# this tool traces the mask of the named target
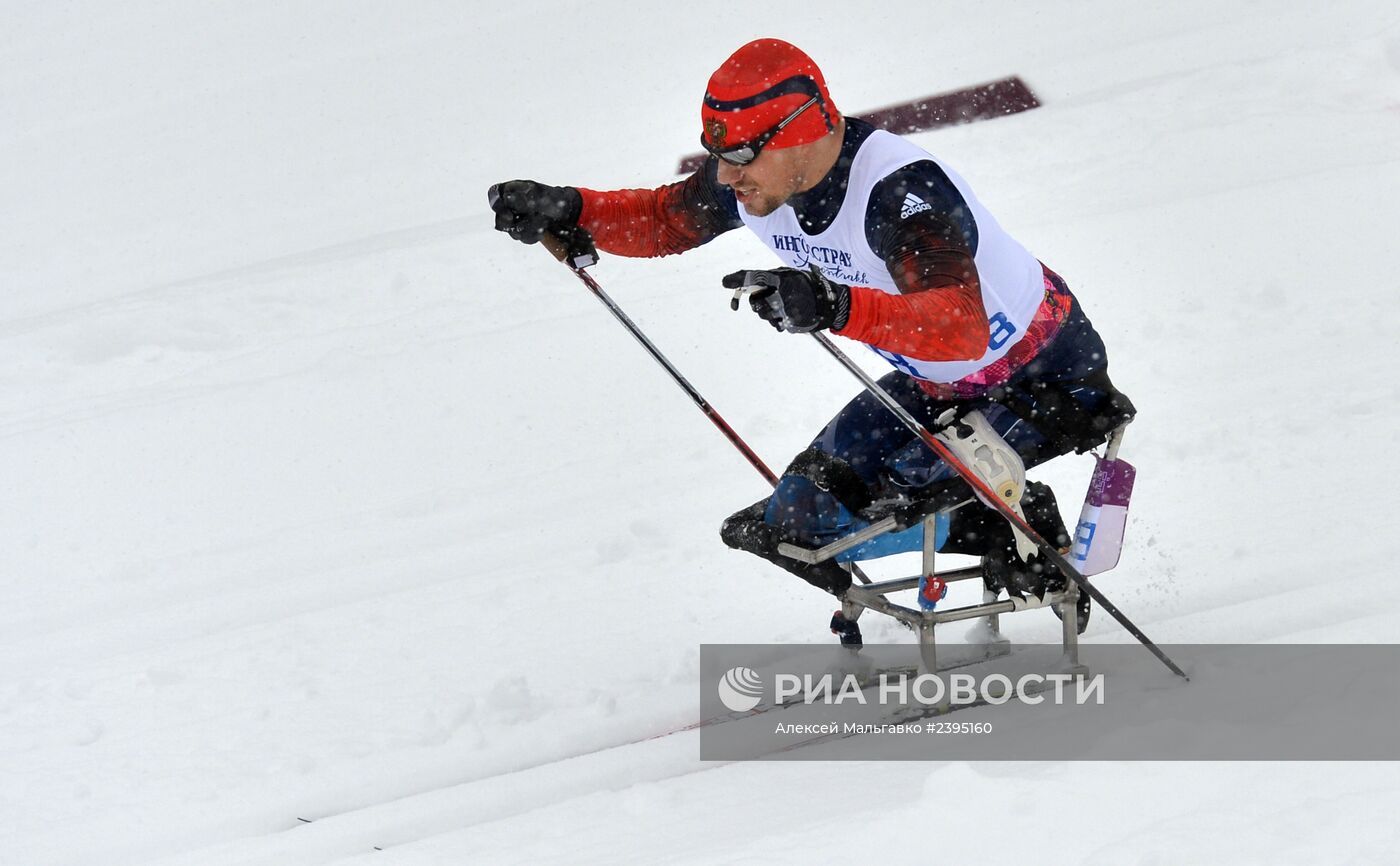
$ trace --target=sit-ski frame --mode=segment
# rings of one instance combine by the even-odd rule
[[[923,575],[850,586],[841,598],[843,616],[855,622],[866,609],[892,617],[909,626],[918,636],[921,674],[938,672],[935,627],[940,624],[984,618],[984,641],[988,658],[1004,655],[1010,651],[1010,641],[999,632],[999,618],[1001,614],[1058,606],[1063,622],[1063,666],[1059,672],[1080,675],[1089,672],[1078,658],[1077,603],[1080,589],[1070,580],[1064,590],[1046,593],[1042,599],[1031,595],[999,599],[1000,593],[983,588],[983,603],[944,610],[919,610],[893,602],[887,596],[893,593],[917,588],[923,576],[936,576],[948,584],[982,577],[981,568],[976,566],[937,573],[934,566],[937,514],[924,518]],[[818,549],[808,549],[788,544],[780,545],[777,552],[792,559],[813,564],[829,560],[841,553],[888,532],[900,529],[895,517],[887,517],[865,529]]]
[[[1085,675],[1089,669],[1080,663],[1077,624],[1077,604],[1081,589],[1070,579],[1064,590],[1046,593],[1042,599],[1029,594],[1024,599],[1014,595],[1000,600],[1000,593],[983,588],[983,603],[944,610],[919,610],[892,602],[887,596],[893,593],[918,588],[921,579],[936,577],[947,583],[982,578],[981,567],[971,567],[938,573],[935,569],[936,522],[939,515],[935,513],[923,519],[922,575],[851,586],[842,596],[842,616],[855,622],[866,609],[892,617],[908,626],[918,635],[921,674],[938,672],[935,627],[941,624],[985,617],[980,643],[986,648],[988,658],[1010,653],[1010,641],[999,632],[999,615],[1056,606],[1061,617],[1063,654],[1060,673]],[[889,516],[864,529],[817,549],[810,549],[790,544],[779,544],[778,551],[781,555],[809,564],[824,562],[886,533],[903,529],[896,517]],[[1116,459],[1126,429],[1125,425],[1112,432],[1107,442],[1106,459]]]

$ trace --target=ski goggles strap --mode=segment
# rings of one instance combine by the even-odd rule
[[[813,105],[820,105],[824,122],[829,132],[835,128],[828,114],[823,97],[817,85],[810,77],[803,75],[789,78],[758,94],[738,100],[721,101],[706,93],[705,106],[716,112],[737,112],[747,110],[775,98],[792,94],[807,94],[810,98],[773,127],[753,139],[733,146],[725,146],[711,143],[707,136],[702,132],[701,144],[706,151],[734,166],[742,166],[751,163],[772,139]]]

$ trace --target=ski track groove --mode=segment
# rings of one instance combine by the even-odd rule
[[[267,851],[244,858],[250,843],[247,839],[228,844],[237,860],[219,860],[218,848],[199,852],[199,862],[209,865],[238,862],[240,866],[327,863],[379,849],[388,849],[506,819],[601,792],[621,790],[639,783],[679,778],[726,766],[729,762],[711,762],[697,766],[691,748],[682,748],[678,741],[699,738],[696,731],[682,731],[566,754],[523,766],[504,767],[489,774],[373,803],[301,822],[305,816],[289,817],[290,825],[258,839]],[[601,760],[619,749],[657,750],[683,753],[617,763]],[[557,778],[560,767],[564,769],[564,784]],[[287,847],[295,850],[295,858],[289,861]],[[546,776],[542,783],[535,783],[534,776]],[[184,855],[170,863],[187,861]]]
[[[432,811],[433,801],[444,801],[439,808],[442,824],[428,830],[417,828],[404,839],[409,818],[373,831],[352,830],[342,835],[343,844],[357,848],[345,862],[353,862],[366,849],[382,851],[508,819],[606,791],[616,791],[643,782],[666,781],[726,767],[737,761],[695,761],[689,749],[699,750],[700,725],[691,723],[514,768],[506,768],[484,775],[309,819],[299,815],[286,829],[268,835],[269,840],[317,827],[330,834],[339,823],[355,828],[376,812],[407,809],[413,818]],[[591,780],[608,773],[595,774],[586,765],[622,750],[651,751],[667,750],[684,753],[679,757],[672,755],[674,772],[638,775],[636,766],[653,767],[654,761],[641,759],[623,763],[620,780],[591,784],[583,782],[556,796],[557,784],[546,798],[523,801],[506,808],[467,810],[455,802],[469,787],[489,787],[494,783],[509,782],[511,787],[549,789],[552,784],[532,785],[528,775],[547,775],[551,769],[575,763],[570,769]],[[796,703],[753,714],[720,718],[715,724],[747,723],[771,713],[778,719],[786,709],[800,710],[805,704]],[[819,748],[829,744],[829,736],[817,735],[774,753],[786,754],[810,747]],[[1000,656],[970,660],[969,665],[992,663]],[[963,710],[983,709],[989,705],[980,704],[959,708]],[[497,802],[488,790],[481,798]],[[463,822],[461,814],[469,814],[473,817]]]

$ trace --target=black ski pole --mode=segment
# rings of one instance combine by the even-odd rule
[[[1124,627],[1174,673],[1189,681],[1189,677],[1175,663],[1088,580],[1070,565],[1068,561],[968,467],[942,442],[931,433],[887,392],[820,332],[812,332],[811,336],[861,382],[865,388],[971,486],[985,502],[993,507],[1036,545],[1046,557]]]
[[[656,362],[660,364],[712,423],[771,485],[777,485],[778,477],[641,330],[585,269],[597,262],[597,256],[590,239],[582,229],[577,229],[572,238],[566,240],[547,233],[541,241],[551,253],[568,267],[628,331]]]
[[[597,254],[591,238],[585,230],[577,228],[566,239],[546,232],[540,241],[555,257],[566,265],[600,301],[686,393],[692,401],[772,487],[777,485],[778,477],[753,450],[610,297],[585,269],[597,263]],[[854,563],[847,563],[848,570],[865,585],[871,583],[871,579]],[[489,193],[494,203],[495,190],[494,186]]]

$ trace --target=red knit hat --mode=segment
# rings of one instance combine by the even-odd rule
[[[785,148],[813,142],[833,131],[840,116],[831,100],[821,71],[807,54],[789,43],[775,38],[763,38],[748,43],[732,54],[710,77],[702,105],[703,139],[714,148],[732,147],[750,141],[774,127],[813,96],[819,96],[819,102],[807,109],[774,137],[766,146],[770,148]]]

